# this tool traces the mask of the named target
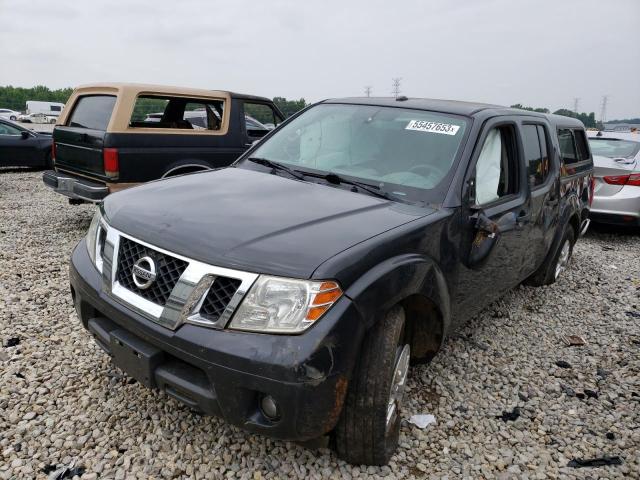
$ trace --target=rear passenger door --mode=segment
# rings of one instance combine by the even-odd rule
[[[543,261],[551,245],[557,222],[559,203],[559,183],[558,178],[559,163],[558,154],[554,149],[551,139],[551,128],[548,123],[542,120],[531,121],[527,118],[520,125],[528,188],[530,192],[529,206],[530,220],[527,227],[527,233],[530,240],[530,255],[527,260],[528,270],[532,273]]]
[[[105,134],[111,117],[116,100],[116,95],[85,95],[78,98],[75,102],[68,120],[64,126],[57,126],[54,131],[54,140],[56,144],[56,155],[55,162],[56,168],[99,177],[105,178],[103,154],[103,146]]]

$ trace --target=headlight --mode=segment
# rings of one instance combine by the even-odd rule
[[[102,259],[99,252],[101,248],[101,241],[104,241],[104,237],[106,232],[100,211],[98,208],[93,218],[86,236],[86,243],[89,256],[92,262],[101,270]]]
[[[280,333],[299,333],[303,331],[320,318],[342,295],[342,291],[337,283],[333,281],[310,281],[267,276],[260,276],[253,285],[238,308],[234,315],[229,328],[257,332]]]

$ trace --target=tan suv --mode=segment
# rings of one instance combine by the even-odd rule
[[[75,203],[86,201],[98,202],[110,193],[139,183],[170,176],[228,166],[253,143],[271,132],[263,123],[278,125],[285,118],[277,107],[267,98],[222,91],[162,86],[118,83],[87,85],[76,88],[66,105],[53,132],[53,153],[55,169],[43,173],[43,182]]]

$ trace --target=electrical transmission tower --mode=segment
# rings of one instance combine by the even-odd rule
[[[574,108],[573,110],[575,115],[577,116],[578,114],[578,110],[580,98],[576,97],[574,99]]]
[[[606,110],[608,99],[608,95],[603,95],[602,99],[600,120],[602,124],[604,124],[606,120]]]
[[[371,96],[372,88],[371,86],[365,86],[364,88],[366,97],[370,97]]]
[[[393,83],[393,88],[392,93],[396,99],[400,96],[400,83],[402,79],[403,78],[398,77],[392,79]]]

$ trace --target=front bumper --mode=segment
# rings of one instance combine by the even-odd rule
[[[110,193],[109,189],[106,185],[75,177],[59,172],[52,170],[48,170],[43,173],[43,183],[55,191],[72,199],[76,199],[91,202],[100,202]]]
[[[613,195],[607,196],[600,196],[596,194],[594,198],[590,213],[590,217],[593,221],[621,225],[640,226],[640,187],[625,185],[622,189]]]
[[[159,389],[191,407],[207,414],[220,416],[230,423],[250,431],[288,440],[303,441],[319,437],[332,430],[338,420],[363,333],[362,322],[353,303],[343,296],[320,321],[303,334],[294,336],[247,333],[228,330],[215,330],[186,323],[174,331],[163,327],[128,309],[102,290],[102,278],[91,262],[86,251],[86,244],[82,240],[73,253],[70,268],[70,281],[76,309],[84,327],[90,331],[100,347],[119,360],[115,363],[147,386]],[[270,420],[261,410],[260,401],[264,395],[270,395],[278,403],[280,418],[276,421]],[[139,362],[122,360],[127,355],[114,355],[114,347],[146,358],[141,372]]]

